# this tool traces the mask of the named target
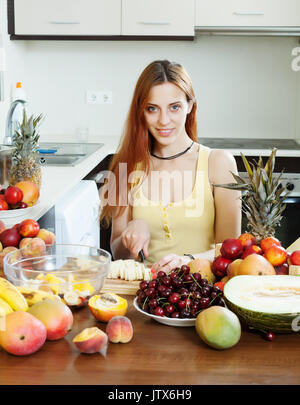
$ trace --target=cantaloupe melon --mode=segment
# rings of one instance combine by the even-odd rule
[[[291,333],[300,331],[300,277],[285,275],[277,276],[248,276],[244,275],[231,278],[225,285],[224,290],[224,296],[227,307],[235,313],[243,324],[245,324],[251,328],[265,332],[270,331],[277,333]]]

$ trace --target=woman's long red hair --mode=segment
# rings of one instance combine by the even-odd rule
[[[107,204],[101,207],[100,219],[104,226],[108,226],[111,220],[113,209],[118,208],[115,215],[119,215],[124,211],[125,206],[117,203],[120,201],[119,188],[119,172],[118,168],[120,163],[127,163],[127,190],[130,190],[132,186],[128,181],[129,174],[135,170],[138,162],[140,164],[139,169],[149,174],[150,160],[150,154],[153,140],[152,136],[148,131],[145,123],[144,114],[149,93],[153,86],[169,82],[178,86],[186,95],[188,101],[193,101],[193,106],[191,111],[187,116],[185,127],[187,134],[192,140],[197,141],[197,132],[196,111],[197,107],[194,93],[191,81],[186,71],[180,64],[172,63],[166,60],[155,61],[148,65],[141,74],[137,82],[134,92],[119,148],[112,160],[108,170],[114,174],[116,182],[114,186],[115,190],[117,207]],[[103,186],[102,196],[104,201],[108,190]]]

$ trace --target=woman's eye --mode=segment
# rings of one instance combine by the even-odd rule
[[[152,112],[156,111],[156,107],[152,106],[148,106],[147,109],[148,112]]]
[[[180,105],[173,105],[172,107],[171,105],[171,110],[174,111],[178,111],[180,107]]]

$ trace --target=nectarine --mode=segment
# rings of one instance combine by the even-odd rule
[[[286,262],[287,257],[287,253],[285,249],[282,246],[274,245],[265,251],[264,255],[267,260],[274,266],[279,266]]]

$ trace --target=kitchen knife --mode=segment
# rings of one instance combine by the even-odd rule
[[[138,254],[141,262],[144,263],[145,259],[145,255],[143,249],[141,249]]]

